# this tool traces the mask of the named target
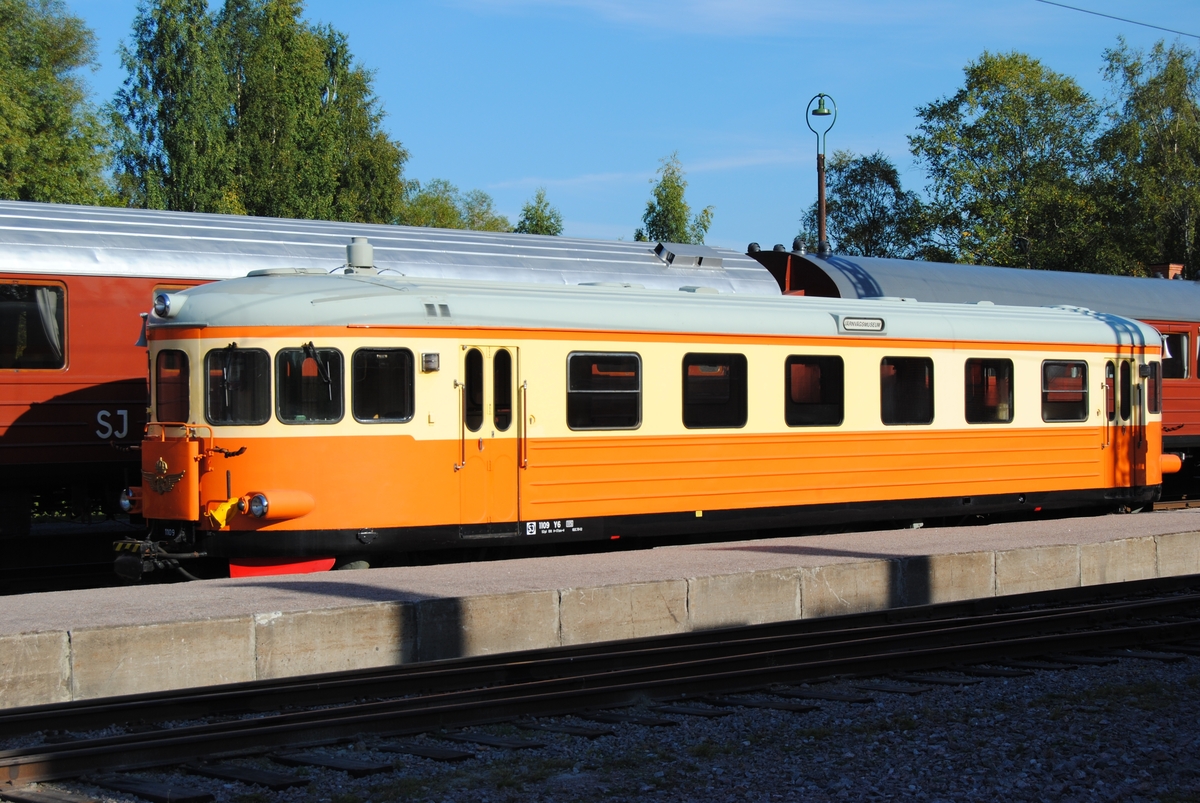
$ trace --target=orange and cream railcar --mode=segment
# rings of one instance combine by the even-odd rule
[[[745,296],[607,287],[563,287],[422,280],[366,274],[310,275],[267,271],[161,296],[148,322],[153,413],[142,448],[143,485],[125,493],[153,526],[146,540],[125,544],[123,573],[136,574],[160,555],[196,552],[228,558],[234,575],[329,568],[337,560],[425,548],[789,528],[838,523],[1145,504],[1158,496],[1162,472],[1177,469],[1177,458],[1161,455],[1160,335],[1146,324],[1078,309]]]

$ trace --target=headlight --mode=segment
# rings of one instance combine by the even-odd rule
[[[251,515],[261,518],[267,514],[269,506],[269,502],[265,495],[257,494],[250,499],[249,508]]]
[[[119,501],[119,506],[123,512],[129,513],[134,507],[133,495],[130,489],[127,488],[122,490]]]
[[[171,306],[171,298],[169,294],[165,293],[159,293],[155,295],[153,303],[153,310],[158,317],[168,317]]]

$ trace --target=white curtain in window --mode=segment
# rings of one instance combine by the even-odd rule
[[[45,335],[57,361],[61,363],[63,357],[63,353],[57,312],[58,308],[59,297],[57,288],[43,286],[36,288],[36,298]]]

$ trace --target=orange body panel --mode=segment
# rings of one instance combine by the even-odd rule
[[[246,439],[247,452],[235,458],[209,457],[207,473],[199,477],[202,463],[190,462],[205,509],[227,502],[227,478],[235,498],[266,485],[308,494],[315,500],[311,513],[292,520],[268,521],[233,512],[221,528],[206,516],[201,529],[288,531],[293,530],[400,527],[748,508],[1110,488],[1127,484],[1136,471],[1143,485],[1161,482],[1155,423],[1138,449],[1105,449],[1103,427],[1063,427],[1051,430],[980,427],[965,431],[909,431],[897,438],[895,430],[866,433],[698,434],[685,437],[620,436],[529,440],[527,469],[517,468],[514,439],[488,441],[473,462],[474,474],[455,470],[461,445],[456,441],[420,442],[404,436]],[[146,492],[149,518],[188,520],[181,498]],[[166,459],[172,470],[182,455],[179,442]],[[145,464],[152,468],[158,452],[149,447]],[[336,471],[316,471],[329,466],[344,467]]]
[[[143,515],[147,518],[180,521],[193,521],[199,518],[200,508],[200,496],[199,441],[194,439],[174,438],[164,440],[148,439],[142,443],[142,499]]]

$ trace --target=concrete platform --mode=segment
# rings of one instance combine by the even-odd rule
[[[134,693],[636,637],[1174,575],[1200,573],[1200,509],[1158,513],[940,529],[899,530],[681,546],[591,555],[90,590],[0,598],[0,708]]]

